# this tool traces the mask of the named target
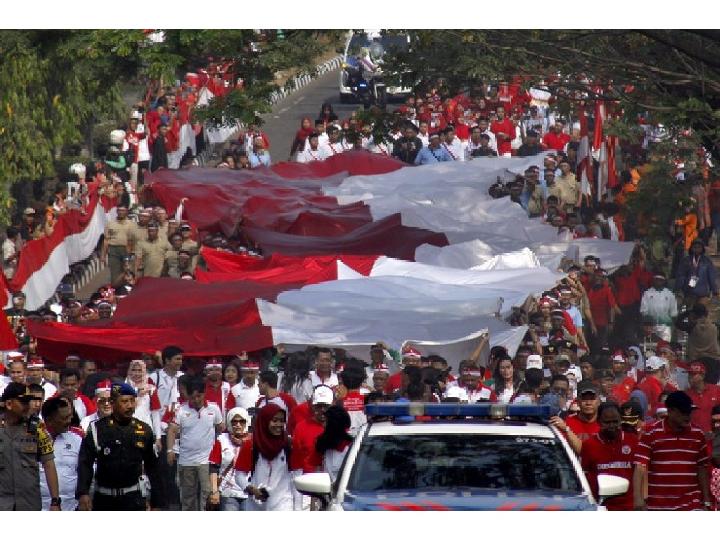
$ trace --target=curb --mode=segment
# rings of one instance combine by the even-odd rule
[[[337,69],[341,64],[342,60],[342,56],[337,56],[316,66],[311,74],[305,74],[299,75],[289,80],[282,89],[272,92],[269,100],[271,105],[275,105],[293,93],[299,90],[310,83],[318,77],[330,71]]]

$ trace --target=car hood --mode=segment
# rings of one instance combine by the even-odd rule
[[[352,492],[346,492],[342,506],[344,510],[389,511],[459,511],[463,510],[522,511],[554,510],[573,511],[594,510],[598,508],[596,504],[592,504],[586,496],[575,493],[563,493],[538,491],[517,493],[477,489],[450,491],[406,491]]]

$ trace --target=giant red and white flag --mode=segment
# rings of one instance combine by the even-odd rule
[[[462,343],[467,347],[481,329],[489,331],[491,344],[517,344],[526,330],[508,325],[503,319],[530,295],[540,294],[563,276],[557,270],[561,259],[596,254],[608,269],[628,262],[633,244],[591,239],[559,242],[557,230],[533,218],[508,198],[492,199],[487,192],[498,176],[512,178],[544,157],[475,160],[407,168],[393,159],[361,152],[348,152],[316,164],[279,164],[273,168],[244,171],[194,169],[156,173],[149,188],[171,213],[185,196],[184,214],[199,230],[233,232],[242,221],[244,233],[263,252],[263,258],[204,249],[208,271],[197,271],[197,281],[151,278],[141,280],[131,295],[121,301],[113,319],[78,325],[31,322],[41,354],[59,360],[72,349],[108,364],[175,343],[191,355],[230,355],[283,343],[297,346],[319,344],[368,350],[368,344],[382,340],[395,349],[408,340],[435,344]]]

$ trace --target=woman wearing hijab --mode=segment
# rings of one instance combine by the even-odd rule
[[[309,117],[304,117],[301,122],[301,127],[297,132],[290,151],[290,161],[294,161],[297,153],[304,150],[307,137],[314,132],[312,121]]]
[[[142,421],[151,426],[156,440],[156,446],[160,448],[161,428],[161,405],[157,393],[156,386],[149,381],[145,361],[138,359],[130,361],[126,382],[132,386],[137,393],[136,405],[134,418]]]
[[[336,479],[344,458],[354,438],[348,432],[351,426],[351,419],[349,413],[340,406],[330,406],[325,413],[326,421],[324,432],[316,440],[315,450],[310,459],[310,463],[320,471],[327,472],[330,476],[333,483]]]
[[[289,454],[290,442],[285,428],[286,414],[284,410],[273,402],[259,409],[255,422],[252,438],[246,441],[243,445],[235,466],[235,482],[249,496],[246,505],[246,510],[260,510],[269,511],[293,509],[293,492],[292,475],[289,468]]]
[[[226,422],[227,430],[218,436],[209,456],[210,470],[210,484],[211,488],[210,503],[219,504],[222,511],[234,511],[243,510],[247,496],[243,488],[239,487],[235,481],[235,465],[243,444],[251,437],[247,430],[250,422],[249,414],[244,408],[236,407],[227,412]]]

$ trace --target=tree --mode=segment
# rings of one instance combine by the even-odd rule
[[[10,222],[14,201],[10,193],[13,184],[53,176],[64,146],[88,143],[93,127],[101,120],[116,121],[121,126],[129,114],[121,96],[120,85],[128,82],[142,88],[154,80],[173,81],[185,73],[206,65],[210,56],[234,60],[237,76],[245,78],[245,92],[232,92],[223,99],[215,100],[197,116],[214,124],[254,121],[257,113],[268,109],[268,97],[275,88],[274,77],[278,70],[296,67],[307,69],[316,55],[335,44],[340,35],[339,31],[287,31],[283,34],[250,30],[165,30],[162,42],[153,42],[143,30],[0,30],[0,223]]]
[[[388,71],[414,77],[419,88],[443,80],[450,93],[500,81],[522,80],[525,87],[542,84],[548,89],[563,112],[577,114],[579,104],[601,100],[612,103],[618,116],[604,125],[605,132],[633,144],[642,134],[637,121],[640,114],[651,125],[663,124],[667,135],[665,140],[650,149],[650,158],[653,162],[653,181],[630,198],[631,207],[640,212],[648,211],[656,225],[650,229],[665,235],[677,206],[673,203],[667,212],[653,213],[662,194],[666,199],[686,195],[687,189],[676,186],[671,172],[675,160],[686,162],[686,171],[697,174],[698,149],[701,145],[720,160],[720,32],[713,30],[423,30],[410,32],[412,49],[390,55],[385,59]]]

